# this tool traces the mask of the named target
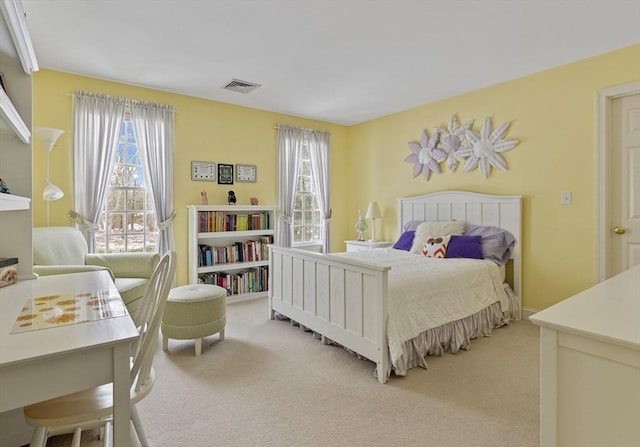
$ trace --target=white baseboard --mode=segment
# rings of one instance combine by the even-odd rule
[[[523,307],[522,310],[522,319],[524,320],[528,320],[530,316],[531,316],[540,311],[535,309]]]

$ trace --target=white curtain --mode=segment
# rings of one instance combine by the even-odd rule
[[[277,222],[275,240],[276,245],[287,247],[291,247],[292,243],[292,225],[296,184],[298,173],[298,163],[304,140],[304,133],[302,129],[293,127],[288,125],[280,124],[278,127],[277,146],[278,150],[278,167],[277,214]]]
[[[322,231],[323,247],[323,253],[330,253],[330,228],[329,223],[331,216],[331,212],[329,196],[329,178],[328,180],[329,164],[330,133],[319,131],[310,131],[307,136],[310,158],[314,190],[323,221]]]
[[[173,204],[173,152],[174,130],[174,110],[172,106],[135,101],[131,101],[131,119],[133,123],[135,135],[145,174],[145,186],[151,197],[155,212],[159,230],[158,251],[161,255],[174,249],[173,236],[173,220],[175,216]]]
[[[85,238],[90,252],[95,252],[95,232],[104,205],[117,151],[119,135],[125,112],[125,99],[80,91],[73,93],[73,105],[72,109],[73,119],[73,210],[68,214],[77,223]]]

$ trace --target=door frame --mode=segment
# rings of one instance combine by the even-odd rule
[[[606,279],[608,270],[607,262],[609,246],[609,229],[611,225],[610,206],[607,200],[610,188],[609,183],[611,132],[611,104],[614,99],[634,94],[640,93],[640,80],[599,90],[597,94],[597,118],[596,163],[596,210],[597,214],[596,231],[596,263],[597,283]]]

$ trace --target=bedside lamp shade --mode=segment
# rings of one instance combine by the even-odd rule
[[[377,202],[369,202],[367,210],[365,217],[372,219],[372,236],[371,241],[374,242],[376,241],[375,230],[375,219],[378,219],[382,217],[379,207]]]
[[[377,219],[382,217],[379,207],[377,203],[378,202],[369,202],[365,218]]]

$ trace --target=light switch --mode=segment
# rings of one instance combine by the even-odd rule
[[[561,192],[561,204],[566,205],[570,205],[572,200],[571,193],[572,192]]]

